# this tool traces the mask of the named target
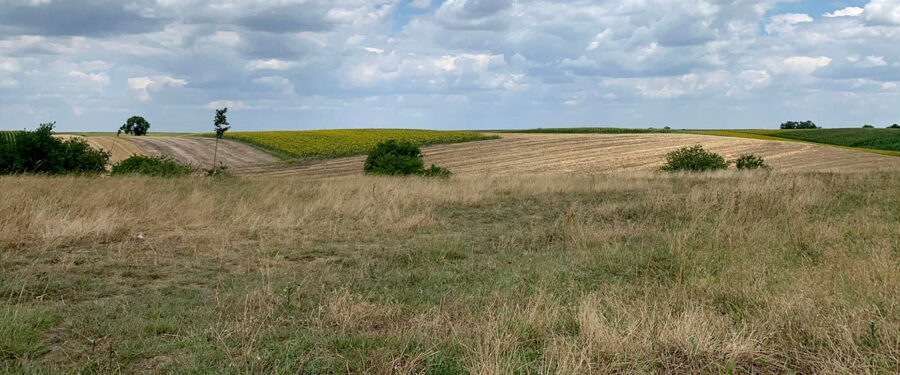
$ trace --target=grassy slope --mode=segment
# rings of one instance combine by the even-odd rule
[[[0,255],[0,372],[56,372],[385,373],[408,372],[447,373],[669,373],[745,371],[749,373],[892,373],[900,356],[900,234],[900,179],[897,174],[725,174],[708,176],[530,176],[447,180],[360,178],[310,182],[300,180],[108,179],[12,177],[0,181]]]

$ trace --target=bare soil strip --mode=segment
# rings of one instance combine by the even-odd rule
[[[900,158],[816,145],[801,143],[683,134],[501,134],[502,139],[424,147],[425,163],[448,168],[458,175],[500,175],[548,172],[588,172],[642,170],[654,170],[664,163],[666,153],[681,147],[699,144],[730,159],[746,153],[753,153],[764,157],[769,165],[778,170],[843,172],[900,169]],[[318,178],[360,175],[365,156],[342,158],[287,165],[243,168],[237,171],[242,174],[266,176],[301,176]]]
[[[155,138],[149,137],[147,138],[129,138],[149,153],[156,155],[165,155],[194,168],[212,168],[213,157],[215,150],[216,140],[212,138],[186,137],[177,137]],[[263,166],[273,164],[279,161],[276,157],[248,145],[228,140],[220,140],[218,146],[218,163],[239,170],[243,168],[253,167],[262,170]]]

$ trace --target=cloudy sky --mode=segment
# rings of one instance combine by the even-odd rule
[[[211,127],[215,107],[229,106],[235,130],[383,127],[482,129],[569,126],[595,126],[703,128],[771,128],[786,120],[812,120],[827,127],[900,123],[900,0],[379,0],[0,0],[0,129],[32,128],[41,122],[58,121],[58,130],[115,130],[129,115],[145,115],[156,131],[203,131]]]

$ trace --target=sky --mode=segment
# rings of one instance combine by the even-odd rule
[[[0,130],[32,128],[43,122],[57,121],[57,131],[114,131],[132,115],[142,115],[152,124],[151,131],[186,132],[211,131],[215,108],[228,107],[233,130],[370,128],[493,129],[588,126],[702,128],[775,128],[785,120],[811,120],[824,127],[884,126],[900,121],[900,0],[569,0],[0,0]]]

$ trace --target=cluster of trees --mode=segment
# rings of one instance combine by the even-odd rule
[[[803,122],[791,121],[785,122],[781,124],[781,129],[788,129],[792,130],[797,129],[818,129],[817,125],[813,122],[808,120]]]

